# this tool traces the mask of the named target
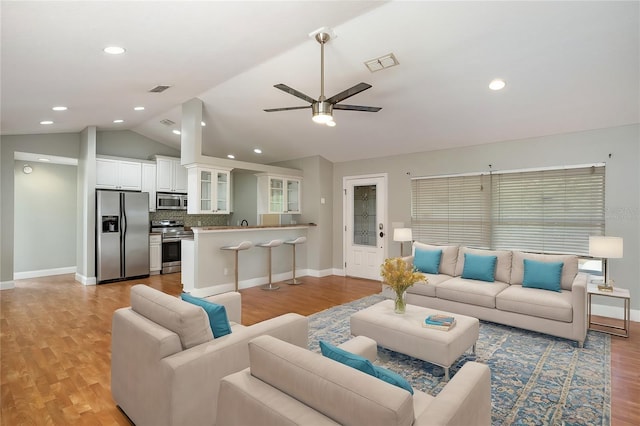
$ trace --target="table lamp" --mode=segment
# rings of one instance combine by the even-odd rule
[[[610,280],[608,267],[607,266],[607,260],[611,258],[623,258],[623,239],[620,237],[596,236],[589,236],[589,255],[593,257],[598,257],[602,259],[603,271],[603,285],[598,285],[598,289],[602,291],[613,291],[613,281]]]
[[[395,228],[394,231],[394,235],[393,237],[394,241],[400,242],[401,248],[401,257],[403,257],[403,243],[408,241],[412,241],[412,229],[410,228]]]

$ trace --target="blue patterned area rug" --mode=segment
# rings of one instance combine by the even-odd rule
[[[580,349],[573,341],[492,323],[481,321],[479,338],[475,355],[467,353],[450,369],[453,376],[465,362],[472,360],[487,364],[492,371],[492,425],[598,425],[605,426],[610,424],[610,335],[589,331],[584,348]],[[336,345],[350,339],[349,315],[385,299],[382,295],[373,295],[311,315],[309,319],[309,348],[319,353],[318,340],[324,340]],[[377,364],[403,375],[415,388],[436,396],[446,386],[443,380],[444,372],[442,368],[411,357],[379,347]]]

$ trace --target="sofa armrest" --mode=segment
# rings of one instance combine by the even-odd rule
[[[227,375],[243,370],[249,366],[248,341],[257,336],[267,334],[296,345],[307,347],[308,337],[308,321],[306,317],[293,313],[289,313],[239,330],[230,334],[177,353],[162,360],[162,373],[171,377],[171,382],[165,385],[170,393],[168,403],[171,407],[171,419],[168,424],[210,424],[216,416],[218,395],[220,380]],[[197,392],[199,398],[193,399],[193,392]]]
[[[454,376],[416,419],[415,426],[426,425],[434,426],[453,425],[478,426],[491,425],[491,372],[487,365],[474,362],[467,362]]]
[[[589,275],[584,273],[578,273],[574,279],[571,290],[572,296],[573,319],[574,335],[578,343],[579,347],[582,347],[586,337],[588,325],[587,322],[588,321],[586,312],[587,296],[587,284]]]
[[[242,307],[241,302],[241,294],[237,292],[229,292],[207,297],[206,300],[225,306],[227,316],[229,320],[238,324],[241,324],[241,311]]]

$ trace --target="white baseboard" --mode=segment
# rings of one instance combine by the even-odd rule
[[[67,274],[71,274],[76,272],[76,268],[74,265],[69,267],[65,267],[48,269],[30,271],[20,272],[14,272],[14,280],[19,279],[26,279],[57,275]]]
[[[82,275],[76,272],[75,276],[75,280],[86,286],[92,285],[96,285],[97,283],[97,278],[95,277],[87,277]]]
[[[4,282],[0,282],[0,290],[6,290],[15,288],[15,282],[13,281],[6,281]]]

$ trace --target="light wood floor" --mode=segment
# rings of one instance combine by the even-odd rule
[[[16,281],[16,289],[0,291],[0,425],[129,425],[129,421],[115,406],[110,393],[110,342],[111,318],[115,309],[129,305],[129,290],[132,285],[141,282],[172,295],[177,295],[181,292],[180,274],[169,274],[135,281],[85,287],[74,281],[72,275],[67,275]],[[319,279],[304,276],[306,284],[301,286],[282,285],[278,292],[266,292],[256,288],[242,290],[243,311],[242,322],[248,325],[288,312],[295,312],[307,315],[372,294],[379,292],[379,282],[332,276]],[[612,426],[640,425],[640,323],[632,323],[631,338],[612,337],[611,371],[612,379]]]

